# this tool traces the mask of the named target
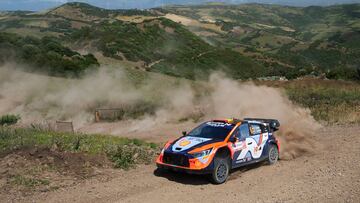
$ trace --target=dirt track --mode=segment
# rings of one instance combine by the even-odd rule
[[[125,172],[113,169],[112,180],[100,181],[96,179],[90,179],[73,187],[61,188],[55,191],[35,194],[21,199],[25,202],[170,202],[217,202],[221,201],[228,202],[345,202],[360,202],[360,126],[343,127],[327,127],[321,130],[316,136],[316,140],[322,142],[324,147],[315,148],[315,154],[300,157],[294,160],[282,161],[273,166],[256,165],[234,171],[226,184],[220,185],[211,185],[205,177],[173,173],[163,174],[155,171],[155,166],[140,166],[136,169]],[[5,201],[13,202],[14,200],[6,197]]]

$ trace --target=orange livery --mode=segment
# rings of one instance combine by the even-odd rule
[[[274,132],[278,129],[280,125],[278,121],[273,119],[247,118],[243,120],[234,119],[218,120],[214,120],[203,123],[188,133],[184,132],[182,137],[166,143],[159,156],[156,161],[158,168],[190,173],[205,174],[209,174],[213,182],[217,184],[224,183],[227,179],[231,169],[262,161],[266,161],[270,164],[276,163],[279,157],[280,143],[274,136]]]

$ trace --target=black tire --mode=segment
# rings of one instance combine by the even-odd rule
[[[211,182],[215,184],[221,184],[225,182],[226,182],[230,172],[230,160],[229,158],[219,157],[215,157],[214,160],[214,167],[213,171],[211,175]]]
[[[270,165],[271,165],[275,164],[278,160],[279,158],[279,154],[278,149],[276,145],[273,144],[271,145],[270,146],[268,153],[267,163]]]

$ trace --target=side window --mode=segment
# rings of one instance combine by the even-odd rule
[[[241,140],[245,140],[247,136],[248,138],[249,134],[249,128],[248,124],[243,124],[239,127],[240,131],[240,135],[239,139]]]
[[[262,133],[267,133],[268,131],[268,126],[262,125],[260,125]]]
[[[233,136],[239,139],[240,139],[240,131],[238,126],[233,133]]]
[[[251,136],[258,135],[262,133],[262,132],[261,128],[259,124],[250,124],[250,132]]]

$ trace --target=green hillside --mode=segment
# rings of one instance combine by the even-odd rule
[[[155,18],[157,19],[147,20],[140,24],[128,23],[121,21],[115,21],[113,22],[105,21],[91,27],[86,27],[72,33],[67,39],[75,42],[92,42],[92,45],[98,48],[105,56],[114,58],[120,60],[143,61],[146,70],[187,78],[201,77],[203,73],[208,73],[213,70],[222,70],[236,78],[260,77],[265,72],[264,68],[258,65],[248,58],[238,53],[228,49],[221,49],[211,46],[195,35],[187,30],[182,26],[167,19],[163,18]]]
[[[40,39],[32,37],[21,37],[15,34],[0,33],[0,65],[10,60],[16,61],[17,63],[30,65],[30,67],[39,72],[43,72],[53,76],[61,76],[78,77],[86,70],[95,68],[99,65],[97,59],[92,54],[82,55],[67,48],[61,45],[56,38],[48,37],[44,37]]]
[[[235,78],[243,79],[253,77],[265,76],[267,72],[265,67],[253,61],[252,59],[230,49],[220,48],[212,46],[188,30],[183,26],[168,19],[158,16],[156,12],[152,11],[126,10],[106,10],[79,3],[70,3],[44,13],[39,13],[11,16],[2,19],[2,32],[17,32],[24,36],[30,35],[39,37],[54,36],[65,45],[75,50],[84,50],[90,53],[100,52],[104,57],[112,58],[119,61],[134,62],[137,68],[148,71],[164,73],[170,75],[192,79],[206,77],[211,71],[220,70]]]
[[[327,7],[314,7],[301,8],[271,5],[249,4],[240,6],[212,5],[185,7],[187,6],[168,7],[157,10],[165,15],[174,14],[192,19],[193,23],[187,24],[183,22],[188,28],[201,37],[219,46],[227,47],[254,58],[273,70],[273,75],[285,75],[290,78],[308,74],[326,74],[328,78],[358,79],[359,75],[356,70],[360,63],[360,4],[342,5]]]
[[[255,78],[270,76],[284,76],[290,79],[306,75],[311,75],[336,79],[360,80],[360,4],[300,8],[283,6],[254,4],[245,4],[236,6],[213,4],[198,6],[175,6],[146,10],[108,10],[81,3],[69,3],[47,11],[37,13],[25,12],[7,12],[0,15],[0,32],[7,33],[15,33],[26,39],[30,36],[39,39],[50,37],[65,49],[72,50],[74,55],[85,54],[93,54],[100,61],[111,61],[115,63],[145,71],[157,72],[190,79],[207,77],[211,71],[221,71],[237,79]],[[74,70],[85,69],[83,64],[81,68],[74,68]],[[7,49],[3,42],[0,48]],[[63,58],[67,54],[59,53]],[[62,67],[59,72],[64,72]]]

